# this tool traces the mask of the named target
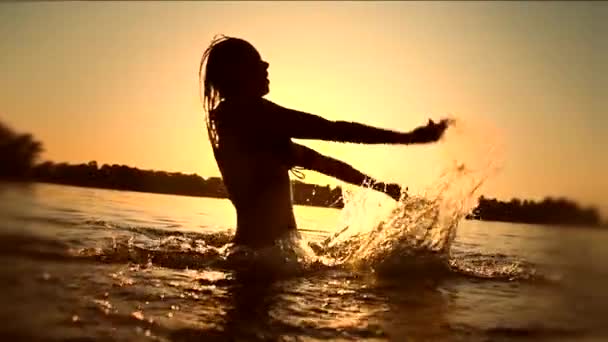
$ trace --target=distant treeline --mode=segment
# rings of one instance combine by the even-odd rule
[[[95,160],[86,164],[70,165],[72,164],[45,162],[37,165],[32,168],[31,176],[34,180],[43,182],[101,188],[182,195],[224,198],[228,196],[221,177],[212,177],[205,179],[195,174],[172,173],[161,171],[143,170],[123,165],[104,165],[99,168]],[[328,186],[323,186],[293,181],[294,204],[330,207],[343,207],[341,187],[332,188]]]
[[[600,214],[596,208],[582,208],[575,202],[565,198],[554,199],[549,197],[539,202],[528,200],[513,199],[509,202],[505,202],[494,199],[488,199],[482,196],[479,199],[478,205],[467,218],[480,220],[540,224],[592,225],[593,226],[601,224]]]
[[[0,179],[25,180],[71,185],[112,189],[171,194],[225,198],[227,194],[221,178],[213,177],[205,179],[195,174],[172,173],[161,171],[143,170],[123,165],[103,165],[99,167],[95,161],[84,164],[73,165],[65,163],[44,162],[37,164],[37,160],[43,146],[29,134],[18,134],[0,123]],[[600,225],[600,216],[596,208],[582,208],[573,201],[562,198],[557,199],[547,198],[540,202],[516,199],[506,202],[480,196],[478,205],[467,218],[479,220],[547,224]],[[323,186],[294,181],[293,186],[294,204],[343,208],[341,187]]]

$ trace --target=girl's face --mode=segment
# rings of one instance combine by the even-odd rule
[[[248,95],[261,96],[268,94],[269,90],[268,68],[270,64],[263,60],[257,50],[253,46],[249,45],[242,57],[242,64],[239,68],[239,73],[242,77],[241,80],[242,88]]]
[[[209,79],[220,92],[224,98],[237,97],[261,97],[269,93],[269,89],[268,70],[269,64],[262,59],[258,51],[249,43],[244,40],[236,38],[230,38],[217,44],[210,53],[207,66],[207,76]]]

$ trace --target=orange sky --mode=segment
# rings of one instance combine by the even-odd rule
[[[20,131],[30,131],[45,144],[44,158],[56,161],[114,163],[210,176],[219,175],[207,139],[198,95],[197,70],[201,54],[217,32],[240,37],[251,41],[270,64],[270,99],[285,106],[315,113],[330,119],[350,120],[398,130],[409,130],[431,118],[440,118],[448,114],[460,120],[459,129],[451,131],[441,145],[420,147],[370,146],[304,141],[306,145],[346,161],[377,178],[407,184],[414,192],[433,182],[441,167],[453,159],[473,166],[489,159],[502,165],[502,171],[487,181],[481,193],[506,199],[515,196],[534,199],[564,195],[599,207],[608,215],[608,182],[604,175],[608,167],[606,154],[608,118],[600,103],[600,92],[608,86],[606,64],[599,61],[608,51],[606,43],[608,4],[599,2],[467,2],[463,3],[419,2],[254,3],[250,2],[124,2],[0,3],[0,74],[0,119]],[[309,173],[306,181],[338,184],[327,177]]]

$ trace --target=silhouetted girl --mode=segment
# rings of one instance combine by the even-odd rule
[[[427,125],[406,133],[372,127],[357,123],[338,121],[330,121],[318,116],[283,107],[263,98],[269,92],[268,65],[251,44],[242,39],[223,36],[214,40],[205,52],[201,61],[199,72],[203,90],[203,100],[207,118],[207,128],[215,157],[230,199],[237,211],[237,229],[234,242],[254,247],[266,246],[297,229],[291,201],[289,170],[297,166],[317,171],[352,184],[373,184],[372,188],[385,192],[397,200],[400,195],[399,185],[379,183],[343,162],[322,155],[311,149],[294,143],[291,138],[374,144],[407,144],[435,142],[440,139],[448,124],[446,119],[437,124],[431,121]]]

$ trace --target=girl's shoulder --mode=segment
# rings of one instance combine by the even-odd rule
[[[264,98],[251,98],[247,99],[229,99],[222,101],[214,111],[219,115],[224,115],[233,117],[250,116],[264,117],[265,116],[273,116],[281,107],[273,102]]]

